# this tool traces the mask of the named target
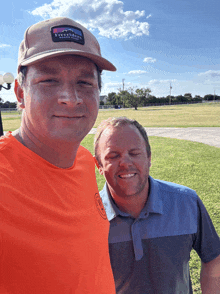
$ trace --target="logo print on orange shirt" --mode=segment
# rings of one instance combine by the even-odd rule
[[[107,219],[107,218],[103,204],[100,196],[99,193],[96,193],[95,196],[95,200],[96,206],[99,212],[103,219]]]

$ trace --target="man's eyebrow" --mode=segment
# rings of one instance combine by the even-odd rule
[[[49,67],[45,65],[42,65],[38,70],[39,73],[46,74],[50,74],[54,75],[58,74],[60,70],[57,68],[53,67]],[[79,78],[91,78],[95,79],[96,77],[96,76],[95,72],[93,72],[86,70],[82,70],[80,71],[79,69]]]
[[[138,151],[142,148],[137,147],[135,148],[133,148],[129,150],[129,152],[134,151]]]
[[[84,70],[80,71],[80,73],[79,77],[82,78],[80,77],[87,78],[96,78],[96,76],[95,72],[88,71]]]
[[[39,73],[48,74],[58,74],[59,72],[60,71],[56,68],[50,67],[48,67],[44,65],[41,65],[43,66],[39,68],[38,71]]]
[[[118,151],[114,150],[108,150],[107,148],[106,152],[106,156],[113,153],[118,153]]]

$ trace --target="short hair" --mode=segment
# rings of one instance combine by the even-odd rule
[[[144,140],[146,145],[146,149],[148,157],[152,156],[151,155],[151,149],[148,138],[147,133],[144,127],[135,120],[127,118],[128,117],[120,117],[116,118],[112,117],[114,118],[109,118],[106,120],[102,121],[100,125],[98,126],[97,131],[95,135],[94,141],[95,157],[98,162],[100,166],[102,166],[98,151],[99,141],[104,130],[108,128],[110,126],[117,128],[128,125],[131,125],[136,127],[142,136]]]
[[[20,86],[23,87],[24,85],[27,73],[27,71],[28,67],[26,66],[21,66],[20,70],[17,77],[17,80]],[[97,69],[98,77],[98,83],[99,91],[101,92],[102,85],[102,81],[101,76],[102,72],[95,63]],[[22,111],[22,109],[20,107],[19,103],[17,103],[17,110]]]

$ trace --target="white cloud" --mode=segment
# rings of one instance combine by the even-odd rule
[[[145,58],[144,58],[143,62],[148,63],[155,63],[157,60],[151,57],[147,57]]]
[[[153,79],[155,80],[151,80],[147,83],[150,85],[163,85],[170,84],[171,82],[171,84],[176,82],[178,80],[172,79],[174,80],[161,80]]]
[[[4,48],[11,47],[11,45],[4,44],[0,44],[0,48]]]
[[[153,16],[150,14],[145,18],[148,19]]]
[[[129,71],[128,74],[131,75],[135,75],[146,74],[147,72],[148,71],[140,70],[131,70],[133,71]]]
[[[106,82],[106,83],[104,82],[102,87],[102,91],[101,93],[102,95],[106,95],[111,92],[115,92],[117,93],[121,88],[122,90],[122,82]],[[131,86],[132,86],[132,83],[131,82],[127,82],[126,84],[125,82],[125,89],[126,89]]]
[[[198,76],[212,78],[220,77],[220,71],[218,70],[219,71],[210,70],[202,73],[199,73]]]
[[[107,83],[104,83],[104,87],[111,88],[118,87],[122,86],[122,83],[116,82],[111,82]]]
[[[30,12],[32,15],[36,15],[41,16],[43,19],[61,16],[66,16],[71,18],[79,22],[89,29],[99,29],[99,35],[114,39],[118,38],[127,39],[133,38],[137,36],[149,35],[149,24],[146,22],[137,21],[141,18],[145,16],[145,10],[139,11],[123,11],[124,5],[122,1],[114,0],[95,0],[91,2],[91,0],[54,0],[49,4],[45,4],[41,6]]]

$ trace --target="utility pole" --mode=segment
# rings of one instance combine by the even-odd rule
[[[169,106],[171,103],[171,93],[172,87],[170,82],[170,91],[169,102]]]
[[[123,108],[125,108],[124,97],[124,92],[123,94]],[[123,91],[124,91],[124,83],[125,79],[122,79]]]

